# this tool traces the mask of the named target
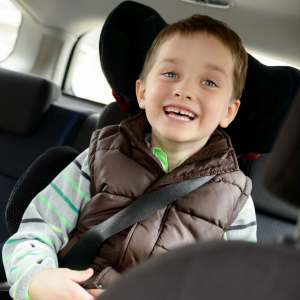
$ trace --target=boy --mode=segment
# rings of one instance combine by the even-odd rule
[[[3,255],[8,281],[12,285],[10,293],[15,299],[93,299],[120,276],[121,272],[152,256],[199,240],[226,239],[256,240],[256,225],[254,207],[250,194],[252,182],[239,170],[229,137],[218,126],[225,128],[232,122],[238,111],[247,69],[247,55],[238,36],[225,24],[206,16],[195,15],[165,28],[154,41],[147,55],[143,70],[136,84],[136,92],[139,105],[144,111],[116,126],[107,127],[94,133],[89,150],[83,153],[71,164],[43,191],[34,198],[24,215],[19,230],[4,246]],[[58,257],[62,258],[86,231],[110,217],[144,194],[168,184],[206,175],[216,175],[211,181],[172,204],[156,212],[147,218],[111,238],[103,244],[91,266],[93,270],[79,271],[58,268]]]

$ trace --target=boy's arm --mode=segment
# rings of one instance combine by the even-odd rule
[[[243,208],[238,215],[236,219],[232,224],[228,230],[224,233],[223,238],[225,240],[241,240],[246,241],[257,242],[257,227],[255,209],[252,197],[250,195]]]
[[[81,154],[64,170],[41,192],[34,198],[24,213],[19,229],[5,244],[3,248],[3,260],[8,282],[11,285],[10,294],[13,298],[22,299],[29,299],[27,292],[29,284],[35,275],[44,268],[58,268],[57,253],[67,244],[71,231],[75,228],[79,214],[90,199],[90,174],[88,164],[88,150]]]

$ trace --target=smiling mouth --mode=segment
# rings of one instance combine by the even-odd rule
[[[170,117],[180,120],[185,121],[193,121],[196,117],[197,119],[197,115],[187,110],[178,108],[176,107],[165,107],[164,110],[165,114],[169,116]]]

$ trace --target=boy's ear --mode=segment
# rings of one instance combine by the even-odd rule
[[[219,124],[221,128],[227,128],[229,124],[233,121],[237,113],[241,103],[239,99],[233,99],[235,100],[231,100],[231,101],[227,109],[227,110]]]
[[[143,83],[139,78],[136,82],[136,94],[139,106],[141,109],[145,109],[145,91],[146,93],[145,87]]]

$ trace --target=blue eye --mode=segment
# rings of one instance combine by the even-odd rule
[[[204,85],[212,86],[216,86],[216,85],[213,81],[209,80],[205,80],[205,81],[200,82],[206,84]]]
[[[166,77],[177,78],[179,77],[173,72],[166,72],[164,73],[163,73]]]

